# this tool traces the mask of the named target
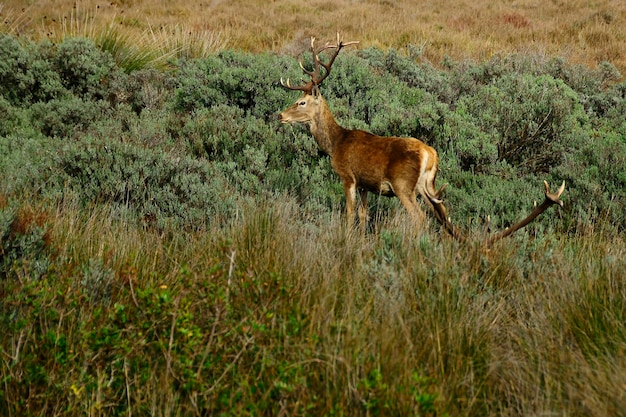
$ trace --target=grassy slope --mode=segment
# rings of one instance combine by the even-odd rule
[[[286,52],[299,52],[310,35],[329,40],[338,29],[346,39],[360,39],[363,46],[404,47],[409,44],[425,46],[425,57],[438,64],[446,54],[456,60],[468,58],[483,60],[496,53],[542,51],[549,55],[563,55],[571,62],[594,66],[603,61],[610,61],[624,74],[626,70],[626,5],[623,1],[605,0],[591,3],[582,0],[543,2],[524,0],[514,2],[468,1],[446,2],[403,0],[354,2],[349,0],[331,1],[324,0],[236,1],[185,2],[181,1],[116,1],[112,2],[59,0],[42,0],[25,7],[23,1],[9,0],[3,2],[2,15],[5,27],[23,36],[61,38],[69,32],[97,31],[110,25],[123,29],[132,38],[139,39],[147,32],[152,32],[163,42],[171,42],[173,37],[199,37],[216,48],[228,47],[253,51],[272,50]]]

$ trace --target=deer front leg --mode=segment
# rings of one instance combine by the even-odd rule
[[[350,182],[346,181],[344,184],[344,189],[346,200],[346,207],[347,223],[348,227],[352,227],[354,222],[355,207],[356,201],[356,185],[354,182]]]
[[[358,210],[359,219],[360,223],[361,230],[366,230],[367,226],[368,218],[368,208],[367,203],[368,191],[363,189],[359,189],[360,203]]]

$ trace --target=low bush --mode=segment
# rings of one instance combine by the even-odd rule
[[[23,45],[10,35],[0,34],[0,53],[3,59],[0,68],[0,93],[14,104],[28,104],[73,95],[83,99],[98,100],[108,97],[109,82],[120,72],[116,67],[110,55],[96,48],[92,42],[86,39],[66,39],[57,46],[45,41],[38,45],[27,43]]]
[[[577,149],[585,141],[585,124],[589,122],[575,93],[562,82],[547,76],[505,76],[496,79],[489,85],[478,89],[474,95],[461,98],[457,104],[457,111],[468,116],[479,128],[482,134],[477,141],[484,148],[493,147],[497,148],[497,160],[511,164],[522,176],[531,173],[546,173],[561,163],[570,149]],[[456,140],[462,143],[465,138],[457,135]],[[479,167],[480,172],[489,172],[485,167]],[[487,158],[485,162],[492,163],[491,158]]]
[[[51,45],[44,43],[39,46],[28,43],[23,45],[14,38],[4,34],[0,34],[0,52],[2,59],[0,66],[0,94],[7,100],[13,104],[27,104],[39,101],[44,101],[63,95],[64,89],[59,74],[54,70],[52,61],[44,55],[51,52]]]
[[[189,157],[175,158],[157,150],[145,149],[113,140],[104,143],[85,137],[81,143],[66,146],[60,156],[59,164],[64,176],[60,177],[65,185],[76,192],[84,203],[113,203],[132,207],[140,219],[161,228],[175,229],[181,227],[185,228],[202,229],[210,222],[229,215],[234,210],[233,201],[229,194],[229,185],[225,178],[204,161],[198,161]]]
[[[88,129],[91,124],[102,117],[107,105],[101,101],[86,101],[77,97],[72,97],[61,100],[57,99],[53,99],[46,102],[40,102],[33,104],[31,108],[33,125],[39,129],[45,136],[61,138],[70,138],[77,132],[83,132]]]
[[[178,83],[176,91],[175,109],[182,111],[187,111],[220,105],[225,105],[239,108],[257,118],[265,120],[274,119],[278,113],[288,102],[288,93],[280,86],[279,81],[282,77],[286,78],[293,74],[295,70],[287,71],[289,60],[285,57],[279,57],[268,54],[256,55],[227,51],[207,58],[182,63],[177,79]]]

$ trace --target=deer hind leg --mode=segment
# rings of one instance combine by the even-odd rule
[[[402,204],[408,212],[410,216],[413,220],[419,224],[423,224],[425,216],[424,213],[419,206],[417,202],[415,193],[406,194],[402,193],[400,194],[396,194]]]
[[[423,223],[425,217],[424,213],[419,206],[417,199],[415,187],[404,182],[396,181],[393,187],[394,192],[413,220],[421,224]]]

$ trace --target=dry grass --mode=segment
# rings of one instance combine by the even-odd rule
[[[621,238],[596,235],[546,238],[535,242],[520,239],[497,245],[489,252],[474,242],[462,244],[414,231],[401,211],[381,221],[381,232],[365,235],[344,230],[336,213],[313,224],[300,222],[295,201],[272,201],[244,207],[226,228],[168,238],[131,228],[117,209],[97,208],[90,213],[69,203],[50,215],[51,239],[61,258],[74,265],[93,260],[116,273],[110,306],[126,308],[129,322],[100,322],[132,334],[140,323],[154,323],[178,350],[149,350],[156,343],[139,331],[137,342],[108,361],[96,358],[107,352],[84,349],[80,321],[99,323],[96,309],[81,298],[81,288],[56,291],[56,309],[80,308],[80,316],[65,311],[65,320],[49,330],[65,336],[85,370],[67,375],[59,363],[50,365],[49,378],[64,389],[73,391],[70,416],[86,412],[102,416],[128,401],[129,413],[152,407],[152,415],[201,414],[197,406],[215,400],[213,390],[219,388],[221,406],[230,408],[233,415],[324,415],[429,415],[480,416],[547,415],[616,416],[622,414],[626,384],[623,317],[626,289],[620,277],[626,255]],[[162,361],[198,366],[195,388],[182,395],[168,379],[181,382],[192,378],[164,365]],[[179,334],[172,340],[170,322],[189,307],[195,313],[178,326],[198,327],[200,343],[193,349],[194,338]],[[137,296],[152,292],[167,294],[173,301],[151,316],[151,297],[137,303]],[[96,387],[89,385],[89,363],[101,361]],[[137,366],[118,376],[122,357]],[[127,385],[125,390],[111,391],[113,376]],[[38,400],[31,393],[21,406],[35,409]],[[207,299],[204,284],[221,289]],[[65,405],[63,397],[48,400],[53,404]],[[17,391],[7,390],[9,398],[16,400]]]
[[[313,35],[322,38],[331,38],[338,29],[346,39],[359,39],[362,47],[372,46],[401,48],[410,44],[423,46],[425,57],[438,64],[443,58],[484,60],[497,53],[524,52],[530,51],[564,56],[572,62],[594,66],[603,61],[612,62],[622,73],[626,72],[626,3],[618,0],[606,0],[590,3],[583,0],[541,2],[526,0],[512,2],[468,1],[442,2],[408,0],[330,1],[326,0],[234,1],[215,0],[202,2],[178,1],[165,2],[133,0],[102,2],[91,0],[42,0],[25,7],[20,0],[6,0],[0,7],[4,30],[27,37],[59,39],[68,34],[100,30],[114,26],[134,39],[141,39],[152,32],[161,41],[176,45],[186,41],[195,44],[196,53],[230,47],[256,52],[267,50],[296,53],[302,49],[303,41]]]

